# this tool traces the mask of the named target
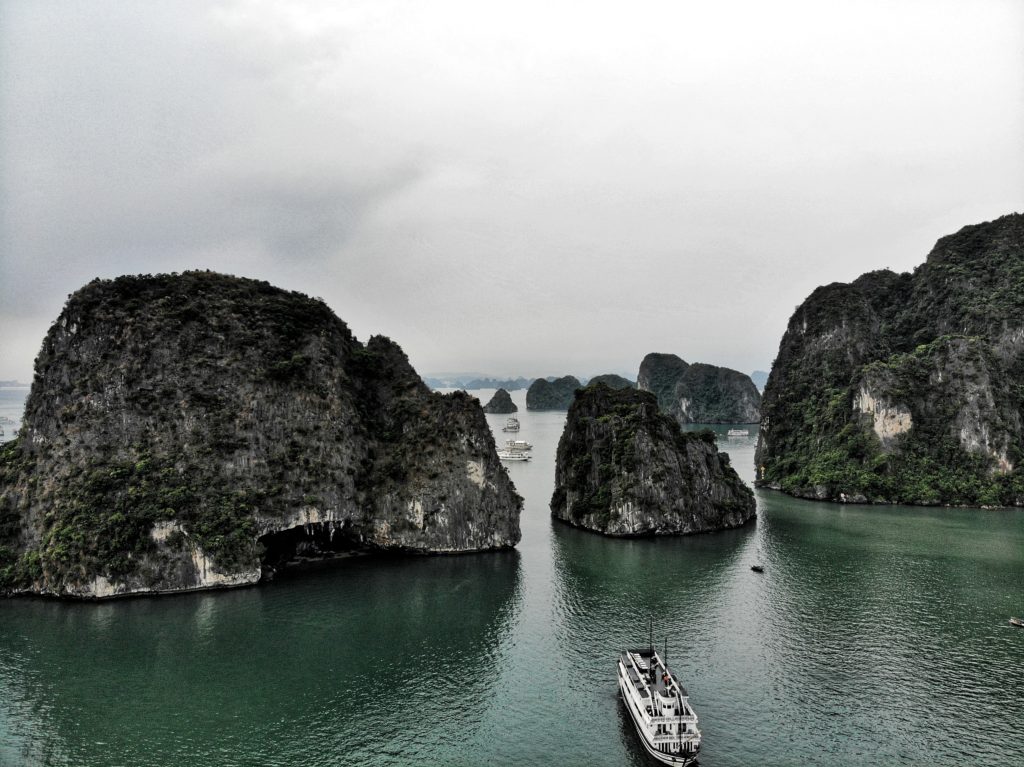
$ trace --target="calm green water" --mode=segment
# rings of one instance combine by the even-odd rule
[[[521,412],[521,437],[535,443],[533,462],[508,466],[525,502],[522,543],[515,552],[447,558],[359,559],[252,589],[96,604],[0,600],[0,765],[648,765],[615,694],[614,660],[621,646],[646,642],[648,616],[655,616],[657,636],[668,636],[670,661],[682,674],[705,731],[701,765],[1018,764],[1024,726],[1024,631],[1008,626],[1009,615],[1024,613],[1024,513],[831,506],[760,494],[758,522],[739,531],[667,540],[615,541],[552,524],[548,515],[554,452],[565,415]],[[720,440],[745,478],[752,478],[753,438],[729,440]],[[767,567],[761,577],[748,569],[757,560]],[[497,432],[505,417],[488,416]],[[524,392],[512,393],[522,409]]]

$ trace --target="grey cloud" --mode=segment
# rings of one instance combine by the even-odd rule
[[[618,3],[522,2],[499,13],[489,4],[453,2],[149,2],[104,0],[78,4],[7,1],[0,23],[0,318],[0,378],[25,375],[43,333],[68,293],[93,277],[202,267],[257,277],[325,298],[361,337],[383,331],[400,342],[420,370],[473,369],[500,374],[628,372],[651,350],[748,369],[769,367],[789,313],[815,286],[881,267],[908,269],[921,262],[937,237],[1021,207],[1024,199],[1024,102],[1009,96],[1024,88],[1024,7],[1014,2],[968,4],[946,0],[833,4],[788,0],[778,3]]]

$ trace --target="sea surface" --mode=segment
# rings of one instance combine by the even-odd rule
[[[0,433],[0,444],[14,439],[20,426],[24,410],[24,404],[29,392],[29,387],[0,387]]]
[[[555,451],[566,414],[525,412],[523,391],[516,391],[522,438],[534,443],[533,461],[507,466],[525,502],[522,543],[512,552],[451,557],[357,558],[242,590],[98,603],[71,603],[34,599],[0,600],[0,764],[73,766],[218,765],[649,765],[616,694],[615,663],[619,649],[648,642],[648,621],[689,690],[704,736],[701,764],[710,767],[765,765],[1020,765],[1024,736],[1024,630],[1011,628],[1007,618],[1024,613],[1024,512],[845,506],[809,502],[758,491],[758,521],[736,531],[672,539],[614,540],[562,526],[549,518]],[[754,436],[730,440],[718,426],[719,444],[745,479],[752,480]],[[500,442],[505,416],[487,416]]]

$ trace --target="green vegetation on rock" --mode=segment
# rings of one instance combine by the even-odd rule
[[[517,412],[518,408],[512,400],[509,392],[502,388],[499,388],[488,403],[483,408],[485,413],[494,414],[509,414]]]
[[[581,383],[578,379],[572,376],[565,376],[552,381],[538,379],[533,382],[527,391],[526,404],[528,410],[567,410],[572,402],[575,390],[580,387]]]
[[[911,274],[872,271],[849,284],[834,284],[816,289],[791,318],[765,391],[757,458],[758,482],[799,496],[852,501],[972,505],[1024,505],[1024,430],[1020,416],[1024,407],[1024,217],[1017,214],[966,228],[939,241],[926,261]]]
[[[463,391],[444,396],[429,392],[397,345],[378,335],[362,345],[323,302],[255,281],[204,272],[94,280],[71,297],[43,343],[20,437],[0,451],[0,591],[95,596],[244,584],[259,580],[266,550],[283,548],[279,534],[291,535],[309,551],[316,549],[315,533],[346,547],[433,552],[505,548],[517,542],[520,500],[498,458],[479,403]]]
[[[673,354],[650,353],[643,358],[638,375],[638,388],[654,393],[662,410],[673,417],[681,424],[698,424],[757,423],[760,419],[761,396],[750,377],[735,370],[702,363],[689,364]]]
[[[633,389],[612,389],[598,382],[576,392],[558,448],[556,462],[556,486],[550,505],[554,517],[571,524],[610,535],[623,536],[695,533],[742,525],[754,516],[755,507],[753,495],[730,466],[727,454],[718,452],[713,432],[683,432],[676,421],[660,412],[654,395]]]
[[[600,383],[605,385],[613,389],[636,388],[636,383],[616,374],[604,374],[595,376],[588,381],[588,386],[594,385]]]

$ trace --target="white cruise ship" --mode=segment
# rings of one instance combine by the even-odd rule
[[[700,747],[701,738],[697,716],[688,701],[688,694],[653,648],[631,650],[621,653],[618,663],[618,680],[622,699],[636,727],[639,737],[647,752],[660,763],[682,767],[695,763]]]
[[[502,430],[505,432],[518,432],[520,429],[520,422],[515,416],[511,416],[507,419],[505,427],[504,426]]]
[[[497,454],[500,460],[505,461],[529,461],[531,457],[528,453],[520,450],[508,449],[498,449]]]

